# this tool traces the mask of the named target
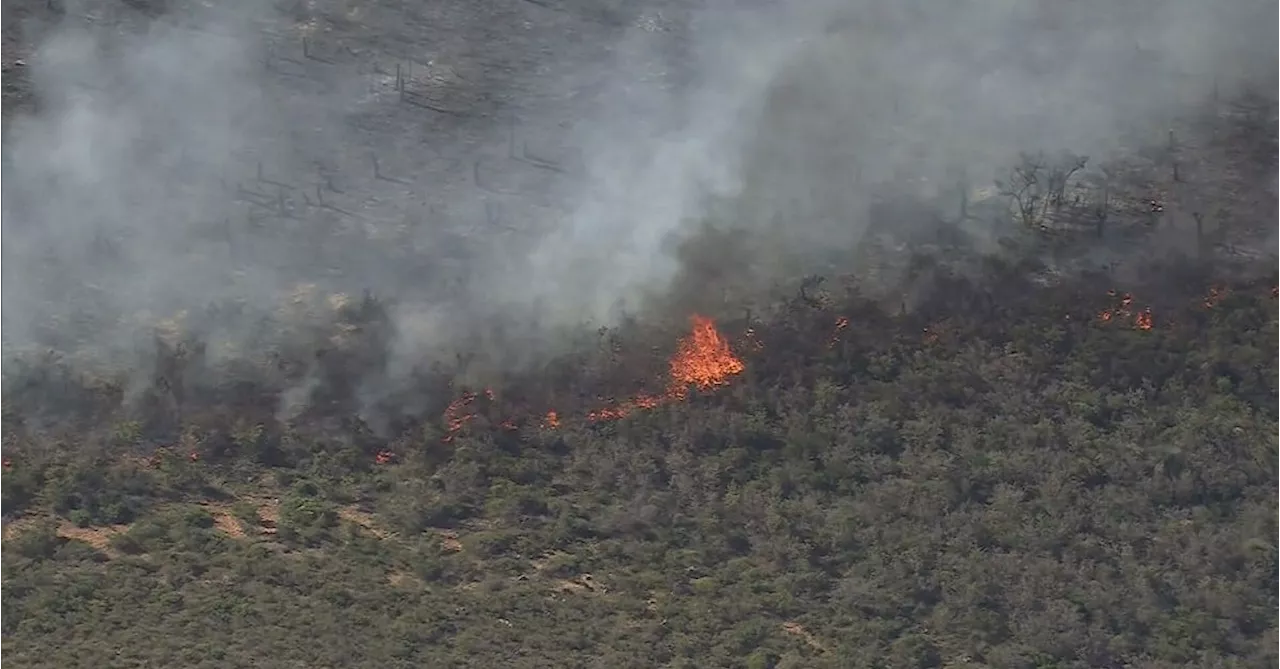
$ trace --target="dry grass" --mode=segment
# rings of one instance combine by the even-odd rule
[[[255,500],[257,504],[257,511],[262,527],[263,534],[276,534],[280,517],[280,504],[277,498]]]
[[[451,552],[459,552],[463,550],[463,545],[454,531],[441,531],[440,535],[443,548]]]
[[[339,509],[338,514],[341,519],[352,523],[360,527],[379,539],[386,539],[390,537],[391,533],[378,526],[375,517],[367,512],[361,510],[355,506],[347,506]]]
[[[59,524],[57,532],[59,536],[69,539],[82,541],[103,552],[110,557],[118,557],[117,553],[110,548],[110,540],[115,536],[128,530],[130,525],[114,525],[102,527],[79,527],[66,520]]]
[[[782,624],[781,628],[785,633],[799,638],[812,648],[819,651],[824,652],[828,650],[826,646],[810,633],[805,627],[798,623],[789,621]]]
[[[607,593],[607,589],[590,574],[582,574],[571,579],[561,580],[557,582],[555,590],[559,592],[587,594],[603,594]]]
[[[202,504],[206,511],[214,518],[214,525],[217,530],[230,537],[237,539],[245,539],[247,535],[241,522],[231,514],[228,508],[222,505],[207,502]]]
[[[128,530],[131,526],[127,524],[121,524],[99,527],[80,527],[64,519],[59,519],[56,529],[57,536],[70,540],[75,540],[83,542],[102,552],[109,558],[119,557],[119,553],[110,547],[110,542],[112,538]],[[5,523],[3,530],[3,540],[10,540],[33,528],[46,519],[42,516],[29,516]]]

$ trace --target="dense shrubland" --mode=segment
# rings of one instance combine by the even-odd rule
[[[720,319],[716,327],[744,368],[718,385],[611,420],[591,420],[591,413],[661,389],[681,331],[632,325],[601,332],[578,352],[484,386],[467,387],[446,367],[420,370],[419,405],[373,426],[361,419],[358,387],[379,364],[384,312],[373,297],[342,306],[295,360],[275,349],[230,377],[199,373],[201,342],[158,339],[154,383],[131,393],[55,359],[34,366],[6,387],[4,509],[7,517],[3,624],[9,658],[18,664],[237,666],[494,666],[1255,666],[1276,662],[1276,278],[1218,281],[1212,268],[1188,263],[1148,268],[1140,285],[1089,275],[1045,285],[1023,266],[988,258],[982,274],[953,275],[944,263],[920,259],[932,268],[925,296],[907,312],[859,294],[857,280],[814,282],[767,312]],[[282,415],[279,401],[302,377],[290,367],[320,375],[300,411]]]

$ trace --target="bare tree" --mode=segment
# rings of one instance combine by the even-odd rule
[[[1018,165],[1012,169],[1009,179],[996,181],[999,194],[1010,198],[1016,207],[1019,219],[1027,228],[1043,228],[1047,224],[1050,212],[1058,212],[1068,204],[1067,190],[1072,180],[1087,165],[1088,157],[1066,153],[1056,160],[1049,160],[1041,153],[1031,154],[1022,152]],[[1077,196],[1070,204],[1074,206],[1079,204]]]

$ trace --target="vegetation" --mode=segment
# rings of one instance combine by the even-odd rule
[[[741,229],[711,230],[677,252],[684,274],[649,317],[583,335],[536,364],[485,372],[463,351],[452,364],[396,358],[392,312],[382,302],[301,290],[229,348],[205,338],[221,324],[254,320],[239,306],[213,305],[155,325],[153,351],[108,368],[86,350],[116,314],[87,307],[45,328],[50,351],[5,351],[2,504],[5,517],[0,632],[13,667],[537,667],[946,668],[1252,667],[1277,665],[1280,549],[1277,544],[1277,273],[1252,267],[1258,247],[1274,250],[1275,103],[1270,99],[1236,101],[1169,129],[1164,146],[1095,162],[1072,154],[1027,153],[994,187],[971,192],[966,179],[928,202],[906,185],[872,201],[860,249],[829,249],[836,272],[858,267],[858,276],[798,277],[778,296],[762,284],[813,268]],[[716,216],[737,217],[736,203],[719,203]],[[1099,259],[1123,266],[1092,274]],[[371,258],[399,250],[369,245]],[[479,346],[506,339],[485,331]]]
[[[391,438],[379,437],[354,415],[353,390],[318,389],[314,409],[286,422],[244,400],[233,411],[218,389],[180,381],[197,356],[157,342],[177,360],[155,385],[185,388],[180,421],[153,407],[125,412],[119,390],[47,361],[6,396],[3,503],[6,516],[2,623],[6,653],[15,666],[256,666],[963,667],[1255,667],[1277,663],[1277,475],[1276,278],[1214,282],[1209,270],[1152,269],[1142,285],[1116,286],[1098,275],[1042,286],[1022,268],[990,260],[978,279],[935,269],[927,297],[907,313],[860,297],[854,281],[822,293],[814,282],[768,315],[719,320],[700,340],[632,325],[600,334],[601,344],[486,388],[456,387],[418,415],[391,420]],[[356,360],[383,317],[370,299],[340,316],[353,347],[326,356]],[[742,364],[718,378],[665,380],[679,370],[666,356],[715,367],[725,354]],[[281,391],[260,379],[234,382],[245,396]],[[73,406],[75,419],[47,420],[49,406]],[[647,390],[619,370],[647,370]]]

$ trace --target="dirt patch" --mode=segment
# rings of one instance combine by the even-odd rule
[[[257,511],[262,528],[262,533],[267,534],[276,534],[280,517],[280,506],[279,499],[267,499],[257,500]]]
[[[58,536],[72,540],[78,540],[88,544],[111,558],[119,557],[119,553],[110,547],[110,542],[112,538],[128,530],[130,525],[115,525],[100,527],[79,527],[65,520],[60,522],[57,531]]]
[[[544,571],[556,559],[570,556],[570,554],[563,551],[549,551],[530,561],[531,565],[536,571]]]
[[[347,506],[339,509],[338,514],[340,518],[356,525],[366,530],[379,539],[386,539],[390,537],[390,533],[378,526],[376,520],[373,515],[361,510],[357,507],[353,506]]]
[[[445,550],[452,552],[459,552],[463,550],[463,545],[454,531],[441,531],[440,535],[442,546]]]
[[[416,576],[410,573],[399,570],[393,570],[388,575],[388,583],[396,587],[414,588],[422,586],[423,582]]]
[[[215,529],[233,538],[240,539],[246,538],[247,535],[241,522],[231,514],[227,508],[222,506],[209,503],[201,505],[213,516]]]
[[[591,594],[603,594],[607,593],[607,589],[590,574],[582,574],[574,578],[562,580],[558,581],[555,589],[560,592],[570,593]]]
[[[109,557],[118,557],[119,553],[110,548],[110,542],[113,537],[126,531],[131,527],[127,523],[100,527],[80,527],[65,519],[59,519],[56,529],[57,536],[67,539],[81,541],[104,553]],[[3,540],[9,540],[33,528],[49,518],[42,516],[29,516],[5,523],[3,530]]]
[[[799,638],[805,642],[810,647],[822,652],[826,651],[827,647],[813,636],[805,627],[798,623],[789,621],[782,624],[781,628],[785,633]]]
[[[4,522],[2,534],[2,539],[6,541],[17,536],[40,522],[41,517],[35,516],[28,516]]]
[[[574,593],[584,592],[588,589],[581,584],[571,580],[560,580],[556,586],[556,590],[561,592]]]

